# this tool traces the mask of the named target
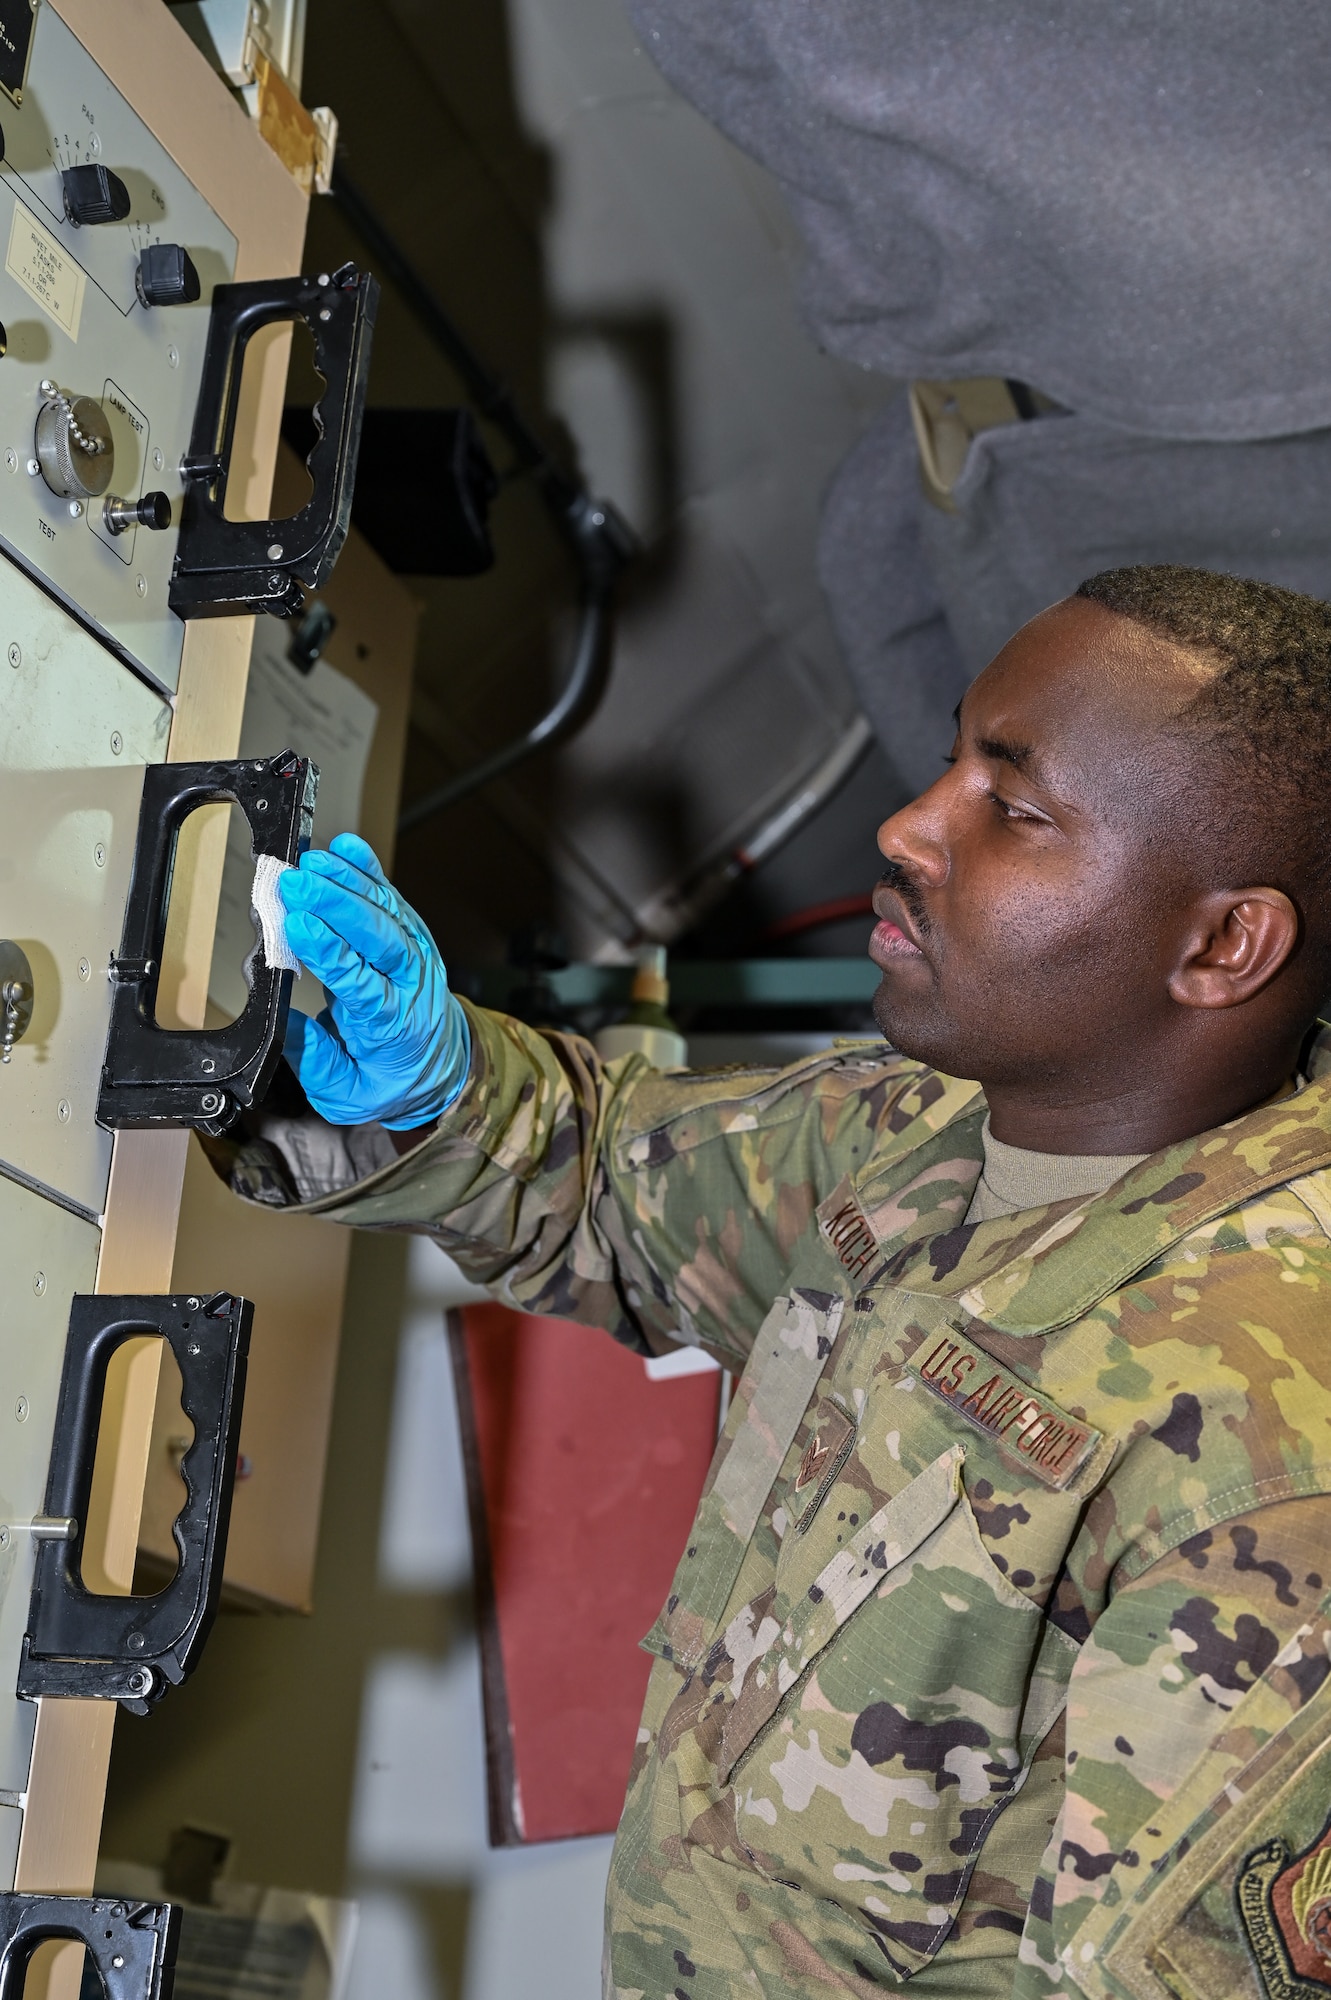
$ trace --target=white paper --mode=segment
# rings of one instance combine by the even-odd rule
[[[346,676],[321,659],[307,677],[290,665],[285,656],[291,629],[286,622],[265,616],[257,619],[239,747],[241,758],[267,757],[288,748],[313,759],[320,771],[313,839],[314,846],[326,846],[339,832],[358,831],[366,766],[378,716],[378,704]],[[247,824],[238,809],[232,809],[209,988],[211,1001],[231,1019],[244,1007],[247,992],[242,968],[256,938],[250,906],[254,867]],[[295,984],[293,1002],[315,1012],[323,1003],[317,985],[308,978]]]

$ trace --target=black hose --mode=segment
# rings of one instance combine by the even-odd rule
[[[498,776],[540,748],[569,736],[591,714],[603,689],[610,665],[611,607],[615,581],[622,558],[598,562],[592,552],[584,562],[584,595],[571,666],[556,700],[530,729],[475,765],[418,798],[401,812],[397,831],[407,832]],[[588,502],[588,525],[596,537],[594,552],[608,549],[607,521],[595,519],[605,503]]]
[[[569,672],[551,706],[524,734],[409,805],[399,817],[398,832],[413,829],[542,748],[568,737],[590,716],[606,683],[613,657],[611,612],[618,574],[639,548],[636,536],[611,503],[595,497],[559,463],[522,416],[505,384],[488,368],[437,299],[370,204],[338,163],[334,167],[330,192],[399,295],[461,379],[469,399],[510,443],[520,469],[531,473],[560,529],[573,546],[581,574],[581,613]]]

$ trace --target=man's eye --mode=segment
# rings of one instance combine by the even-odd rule
[[[1035,815],[1023,811],[1006,800],[996,792],[991,790],[988,796],[1003,818],[1011,822],[1025,821],[1031,823],[1038,823]]]

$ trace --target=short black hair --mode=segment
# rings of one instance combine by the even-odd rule
[[[1214,662],[1216,670],[1175,720],[1205,773],[1216,781],[1196,788],[1192,806],[1215,865],[1227,871],[1229,887],[1264,884],[1288,893],[1303,917],[1305,947],[1324,986],[1331,984],[1331,604],[1277,585],[1181,565],[1142,565],[1105,571],[1084,581],[1074,593]]]

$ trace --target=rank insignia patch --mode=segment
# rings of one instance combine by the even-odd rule
[[[1316,1841],[1293,1857],[1285,1840],[1277,1836],[1249,1854],[1237,1879],[1235,1893],[1241,1921],[1269,2000],[1322,2000],[1331,1993],[1331,1818]]]

